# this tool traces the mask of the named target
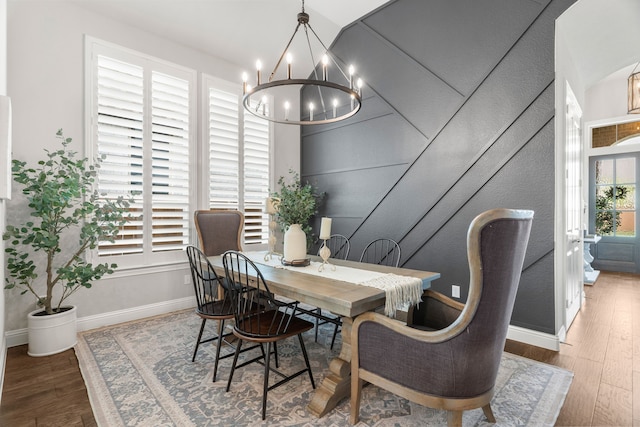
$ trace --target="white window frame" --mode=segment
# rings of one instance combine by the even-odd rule
[[[184,67],[126,48],[91,37],[86,35],[85,42],[85,148],[87,157],[93,161],[97,152],[96,96],[94,83],[96,78],[95,74],[98,54],[135,65],[141,65],[145,67],[145,75],[149,73],[148,69],[184,79],[189,82],[189,170],[190,192],[188,201],[189,223],[192,224],[192,213],[197,203],[197,172],[198,168],[196,160],[198,124],[197,115],[197,74],[195,70]],[[116,262],[120,269],[124,269],[180,263],[185,263],[183,249],[160,252],[152,252],[149,243],[150,239],[147,235],[151,220],[150,215],[145,215],[144,249],[142,254],[106,256],[98,256],[97,251],[92,251],[89,256],[92,262]],[[193,227],[188,226],[189,242],[195,242]],[[145,127],[151,126],[148,119],[150,113],[145,112]],[[148,194],[146,198],[152,197]]]
[[[201,209],[209,209],[210,205],[209,190],[210,174],[209,113],[209,89],[213,87],[219,90],[237,95],[239,116],[238,123],[239,176],[239,186],[238,209],[244,212],[244,177],[243,173],[244,147],[244,119],[245,113],[242,101],[241,84],[235,84],[207,74],[203,74],[201,89],[202,108],[201,125],[201,138],[203,142],[199,157],[200,171],[198,181],[203,184],[199,197]],[[269,121],[269,192],[273,192],[274,184],[275,167],[274,154],[275,150],[273,125]],[[267,236],[263,243],[247,244],[243,236],[242,242],[244,250],[266,250],[268,246],[268,219],[264,213]],[[269,108],[273,108],[273,99],[268,99]]]

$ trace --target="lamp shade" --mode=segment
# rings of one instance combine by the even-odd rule
[[[640,114],[640,71],[634,73],[629,76],[628,81],[628,114]]]

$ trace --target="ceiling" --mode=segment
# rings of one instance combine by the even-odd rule
[[[602,0],[579,0],[566,11],[560,18],[558,24],[563,30],[563,34],[573,61],[585,88],[588,88],[603,79],[612,78],[627,77],[640,59],[640,49],[638,49],[638,40],[640,40],[640,0],[619,0],[608,2],[604,8]]]
[[[266,70],[272,69],[292,35],[297,23],[297,15],[302,9],[301,0],[71,0],[77,5],[122,22],[239,65],[251,69],[257,59],[261,59]],[[342,28],[387,2],[389,0],[305,0],[305,10],[310,16],[309,23],[325,45],[329,47]],[[306,46],[293,46],[294,58],[299,57],[302,48],[308,57]],[[296,35],[296,42],[305,40]]]

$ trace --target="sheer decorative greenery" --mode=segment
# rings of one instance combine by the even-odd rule
[[[25,187],[21,191],[27,198],[31,218],[18,226],[8,225],[2,239],[6,240],[7,266],[9,277],[5,278],[5,289],[20,288],[21,294],[32,293],[48,315],[59,311],[64,300],[81,288],[90,288],[93,282],[113,272],[117,265],[107,263],[94,265],[86,262],[83,256],[86,249],[95,249],[99,243],[105,241],[113,242],[122,226],[127,222],[130,199],[121,196],[112,200],[103,200],[93,186],[101,158],[93,165],[88,165],[88,158],[76,159],[76,153],[67,149],[72,138],[65,138],[61,128],[55,136],[62,141],[62,148],[52,152],[45,149],[48,159],[39,161],[37,168],[28,167],[25,161],[12,160],[13,180]],[[73,230],[78,233],[77,247],[68,251],[61,246],[62,237]],[[42,274],[46,274],[46,296],[38,291],[35,281]],[[44,265],[36,264],[32,256],[41,250],[46,257]],[[57,284],[62,288],[60,298],[52,308],[53,291]]]
[[[621,212],[612,210],[614,206],[614,203],[619,203],[627,198],[628,188],[625,186],[611,186],[596,196],[596,214],[595,218],[596,226],[596,233],[603,235],[612,235],[616,229],[621,225]],[[614,196],[614,189],[615,191],[615,199]]]
[[[312,242],[312,228],[308,221],[317,213],[317,207],[325,194],[318,194],[315,188],[309,183],[302,184],[297,171],[289,170],[291,183],[285,182],[285,177],[281,176],[277,182],[280,187],[280,191],[273,193],[274,205],[277,211],[276,220],[283,232],[292,224],[300,224],[307,237],[307,242]]]

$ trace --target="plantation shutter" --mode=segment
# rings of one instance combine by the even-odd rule
[[[152,154],[151,158],[152,202],[152,251],[182,250],[189,242],[189,81],[153,71],[151,88],[152,94]]]
[[[134,194],[134,201],[129,210],[133,216],[121,230],[115,242],[99,242],[97,256],[140,255],[127,258],[131,264],[140,263],[146,264],[174,259],[170,252],[182,251],[190,242],[190,217],[192,192],[190,186],[190,162],[192,127],[190,116],[192,109],[194,72],[127,52],[123,54],[103,46],[94,57],[93,98],[93,128],[96,139],[95,148],[102,161],[98,170],[98,190],[101,198],[115,198]]]
[[[264,244],[268,242],[268,217],[264,212],[265,200],[269,193],[270,161],[270,129],[268,121],[260,119],[245,111],[241,106],[238,94],[215,87],[210,87],[208,91],[209,97],[209,171],[210,181],[209,202],[210,208],[233,209],[241,210],[245,216],[243,244]],[[268,104],[260,107],[268,108]]]
[[[142,193],[144,182],[143,174],[144,98],[144,87],[143,68],[99,55],[97,59],[97,124],[98,154],[105,157],[98,171],[98,190],[104,197],[113,198],[130,193]],[[138,215],[121,230],[115,243],[101,242],[98,251],[99,256],[143,253],[143,230],[142,197],[136,197],[136,203],[132,204],[129,210]]]
[[[209,107],[210,179],[210,208],[233,209],[240,209],[240,200],[239,195],[240,185],[239,138],[238,124],[239,116],[238,96],[215,88],[209,88]]]
[[[244,235],[244,244],[259,244],[268,242],[268,217],[265,213],[265,201],[269,194],[269,169],[270,149],[269,142],[270,138],[268,121],[257,117],[245,110],[244,117],[244,197],[245,228]],[[269,105],[264,105],[266,110]]]

